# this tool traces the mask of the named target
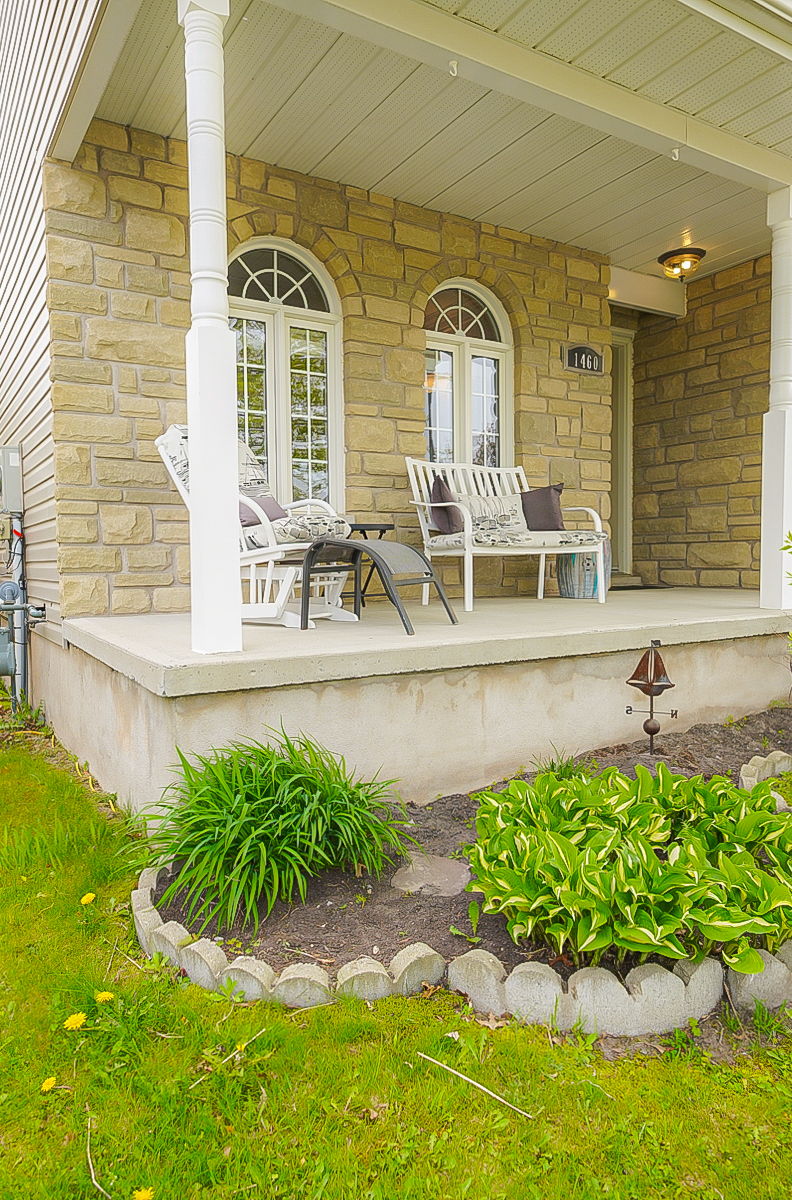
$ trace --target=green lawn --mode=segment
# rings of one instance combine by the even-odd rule
[[[127,837],[73,774],[26,747],[37,740],[32,735],[4,741],[0,755],[0,1199],[78,1200],[103,1194],[91,1181],[85,1140],[90,1126],[95,1181],[115,1200],[131,1200],[136,1189],[153,1189],[154,1200],[253,1197],[311,1200],[453,1200],[469,1196],[497,1200],[581,1200],[696,1197],[700,1200],[771,1200],[789,1197],[792,1160],[792,1044],[783,1031],[762,1048],[754,1030],[723,1032],[723,1047],[736,1043],[731,1062],[713,1060],[688,1038],[671,1039],[663,1052],[608,1062],[589,1038],[553,1039],[544,1028],[485,1028],[470,1017],[459,998],[440,992],[414,1000],[390,999],[372,1007],[352,1001],[305,1012],[230,1004],[143,962],[132,936],[127,900],[133,877],[117,856]],[[535,1116],[528,1120],[417,1056],[419,1051],[444,1061]],[[68,1032],[62,1022],[75,1012],[87,1014],[83,1028]],[[114,993],[111,1002],[96,1004],[100,990]],[[41,1083],[54,1075],[55,1087],[42,1095]]]

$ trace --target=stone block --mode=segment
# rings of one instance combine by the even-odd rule
[[[207,938],[202,938],[183,947],[180,952],[180,964],[193,983],[206,990],[213,991],[217,990],[219,981],[225,974],[228,964],[225,954],[216,943]]]
[[[169,214],[133,209],[128,212],[126,221],[127,243],[130,247],[150,252],[181,258],[186,252],[185,227],[183,221]]]
[[[68,411],[106,413],[112,413],[114,408],[114,396],[112,388],[95,384],[79,383],[70,383],[54,381],[51,390],[51,399],[53,411]]]
[[[560,1002],[564,992],[563,983],[558,973],[546,964],[531,962],[517,964],[504,983],[506,1009],[524,1024],[541,1023],[552,1025],[557,1023]]]
[[[780,961],[792,972],[792,939],[790,939],[780,947],[776,953],[776,957]]]
[[[103,314],[107,313],[107,295],[103,290],[88,284],[65,282],[57,280],[50,280],[47,286],[47,295],[48,307],[52,310],[60,309],[73,313]]]
[[[96,462],[96,477],[99,484],[130,486],[165,486],[167,477],[164,465],[153,462],[146,462],[135,459],[125,459],[101,458]]]
[[[268,1000],[272,998],[272,991],[276,976],[274,970],[264,961],[245,955],[236,957],[230,964],[227,964],[223,975],[219,982],[221,987],[229,980],[235,985],[234,994],[240,993],[246,1001]]]
[[[766,756],[755,756],[750,759],[748,764],[742,766],[740,772],[740,787],[750,790],[758,783],[786,772],[792,771],[792,755],[782,751],[773,751]]]
[[[62,577],[60,584],[60,596],[62,615],[66,618],[81,616],[102,615],[108,611],[109,597],[109,589],[107,579],[97,576],[85,576],[83,577]]]
[[[389,965],[389,969],[394,981],[394,990],[396,994],[405,996],[415,994],[421,991],[424,984],[433,985],[439,983],[445,972],[446,966],[444,958],[425,943],[417,942],[402,948],[392,959]]]
[[[138,881],[138,890],[153,892],[157,888],[160,876],[166,872],[167,868],[162,866],[153,866],[142,869]]]
[[[76,441],[88,444],[110,442],[125,444],[129,441],[132,429],[131,422],[127,419],[105,414],[86,415],[68,412],[54,412],[53,417],[53,432],[56,442]]]
[[[792,970],[780,959],[761,948],[758,952],[764,963],[763,971],[752,974],[739,973],[729,968],[727,974],[727,982],[732,1000],[737,1008],[752,1009],[757,1000],[769,1009],[775,1009],[792,1000]]]
[[[632,1034],[635,1028],[634,1008],[630,995],[613,974],[602,968],[589,967],[575,972],[570,978],[567,985],[568,997],[559,1000],[559,1028],[567,1028],[578,1022],[583,1030],[590,1033],[610,1033],[616,1035]]]
[[[119,590],[113,590],[111,597],[111,609],[113,613],[137,614],[151,611],[151,597],[149,591],[143,588],[124,588]]]
[[[394,990],[393,982],[385,967],[376,960],[368,956],[362,956],[342,966],[337,972],[337,993],[344,995],[349,995],[364,1000],[373,1001],[392,994]]]
[[[55,446],[55,478],[57,483],[86,484],[91,484],[91,471],[90,450],[88,446],[72,444],[63,444]]]
[[[486,950],[474,949],[452,960],[448,966],[448,985],[450,990],[457,991],[466,995],[475,1010],[500,1016],[506,1012],[504,981],[506,972],[501,962],[493,955]]]
[[[391,881],[391,886],[402,893],[419,893],[435,896],[454,896],[462,892],[471,878],[470,869],[466,863],[456,859],[418,852],[412,852],[407,855],[407,863],[396,871]]]
[[[96,118],[91,121],[85,136],[85,141],[98,146],[124,151],[129,150],[129,132],[126,127]]]
[[[120,505],[102,505],[100,511],[105,543],[111,544],[123,544],[146,543],[152,539],[153,524],[151,513],[148,509],[140,506]]]
[[[155,951],[152,947],[151,939],[155,931],[159,929],[163,923],[159,912],[152,906],[133,909],[133,920],[139,944],[147,956],[151,957]]]
[[[723,994],[723,967],[717,959],[706,958],[698,962],[683,960],[676,962],[673,969],[675,975],[682,979],[685,986],[686,1015],[688,1019],[693,1018],[699,1019],[715,1009],[720,1002]]]
[[[687,996],[683,979],[660,965],[648,963],[631,970],[626,977],[626,985],[634,1001],[634,1029],[636,1033],[663,1033],[684,1025],[687,1019]],[[608,1032],[620,1032],[614,1029]],[[626,1029],[621,1032],[631,1032]]]
[[[337,191],[321,187],[308,185],[300,188],[300,207],[301,215],[306,219],[322,226],[330,226],[343,227],[346,223],[346,207],[342,197]]]
[[[110,198],[126,204],[152,209],[158,209],[162,208],[163,198],[162,189],[157,184],[128,176],[111,176],[108,180],[108,190]]]
[[[56,518],[56,532],[59,544],[73,542],[82,543],[95,543],[98,539],[98,526],[96,520],[89,517],[70,515],[58,514]]]
[[[113,317],[126,320],[153,322],[156,317],[155,298],[141,294],[120,291],[111,295],[111,309]]]
[[[150,953],[160,953],[173,964],[178,967],[182,967],[182,953],[185,947],[191,940],[192,936],[187,929],[177,922],[169,921],[162,924],[152,932],[149,939]]]
[[[287,966],[281,973],[272,990],[273,998],[291,1008],[305,1008],[327,1003],[331,1000],[329,976],[325,970],[314,964],[298,964]]]
[[[50,278],[80,283],[90,283],[93,279],[93,251],[90,243],[74,239],[51,235],[47,237],[46,250]]]
[[[107,210],[107,196],[104,182],[97,176],[76,170],[61,163],[49,161],[44,163],[42,175],[44,207],[95,218],[104,218]]]
[[[748,544],[731,540],[719,542],[713,541],[689,545],[687,551],[687,564],[692,567],[750,567],[752,562],[751,548]]]
[[[153,325],[141,322],[96,317],[87,320],[86,354],[90,357],[122,362],[181,368],[185,365],[184,331],[174,327]]]

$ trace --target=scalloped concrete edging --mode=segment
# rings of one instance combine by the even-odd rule
[[[782,751],[773,751],[766,756],[755,756],[740,768],[739,786],[750,791],[756,784],[792,770],[792,755]],[[785,810],[789,807],[782,801]]]
[[[132,913],[139,944],[149,958],[158,952],[202,988],[216,992],[232,983],[235,992],[248,1001],[269,1000],[297,1009],[332,1003],[335,994],[373,1001],[393,994],[407,996],[419,993],[425,984],[437,985],[446,977],[448,989],[464,994],[477,1012],[512,1017],[522,1024],[546,1023],[564,1032],[576,1026],[584,1032],[625,1036],[666,1033],[709,1014],[722,999],[724,988],[723,966],[715,959],[676,962],[672,971],[657,964],[644,964],[628,972],[623,983],[608,969],[589,967],[578,970],[565,982],[548,964],[521,962],[509,973],[497,957],[479,948],[447,961],[426,943],[416,942],[401,949],[386,966],[370,956],[361,956],[338,969],[335,988],[327,972],[315,964],[291,964],[278,975],[266,962],[243,954],[229,963],[222,948],[209,938],[195,939],[186,928],[174,921],[164,922],[152,901],[162,868],[145,868],[131,894]],[[770,1010],[792,1002],[792,939],[774,955],[760,949],[765,970],[752,976],[726,971],[729,994],[735,1006],[750,1010],[757,1000]],[[792,769],[792,755],[776,750],[763,758],[756,756],[740,769],[740,786],[745,788]]]
[[[665,1033],[709,1014],[723,996],[723,967],[711,957],[699,963],[677,962],[672,971],[656,964],[645,964],[629,971],[623,983],[609,970],[589,967],[576,971],[565,984],[558,972],[543,963],[520,962],[509,974],[497,957],[482,949],[471,950],[448,962],[425,943],[417,942],[402,948],[387,966],[365,955],[340,967],[334,987],[327,972],[315,964],[291,964],[278,975],[266,962],[243,954],[229,963],[222,949],[209,938],[194,939],[187,929],[175,921],[164,922],[151,901],[160,871],[148,867],[141,875],[130,901],[140,946],[149,957],[158,952],[202,988],[216,992],[230,984],[245,1001],[272,1000],[296,1009],[331,1003],[336,993],[371,1001],[393,994],[407,996],[419,993],[424,984],[437,985],[446,977],[448,989],[464,994],[477,1012],[513,1017],[523,1024],[544,1023],[565,1031],[578,1026],[583,1032],[628,1036]],[[748,976],[727,971],[730,996],[737,1006],[751,1008],[756,998],[770,1009],[792,1002],[792,942],[786,943],[776,956],[760,951],[765,962],[764,973]]]

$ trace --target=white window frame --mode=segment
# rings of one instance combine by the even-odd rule
[[[511,327],[505,308],[492,293],[474,281],[464,278],[451,278],[435,288],[430,299],[449,288],[460,288],[479,298],[491,312],[503,340],[492,341],[475,338],[460,334],[449,334],[426,330],[426,346],[428,350],[442,350],[451,353],[453,364],[453,384],[454,458],[456,462],[472,462],[472,358],[480,355],[498,360],[500,389],[499,406],[499,462],[501,466],[514,466],[513,344],[511,340]]]
[[[292,465],[290,369],[289,357],[290,330],[295,327],[324,332],[327,336],[327,393],[329,502],[339,513],[345,510],[344,414],[342,346],[342,317],[339,298],[331,277],[322,264],[303,248],[285,239],[263,237],[251,239],[239,245],[229,259],[229,264],[253,249],[276,249],[298,260],[315,275],[325,294],[330,308],[328,313],[272,302],[245,299],[229,294],[229,317],[256,320],[265,325],[266,351],[266,429],[269,482],[275,495],[285,504],[292,500]]]

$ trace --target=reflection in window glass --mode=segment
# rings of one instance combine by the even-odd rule
[[[425,353],[426,436],[428,460],[436,462],[449,462],[454,460],[454,402],[453,355],[447,351],[430,348]]]
[[[500,387],[499,382],[499,361],[492,357],[476,355],[472,357],[472,384],[471,389],[472,411],[472,462],[477,465],[494,466],[499,465],[499,445],[500,441],[499,410]]]
[[[305,328],[292,327],[290,331],[290,371],[292,458],[292,490],[294,499],[312,498],[329,500],[328,452],[328,411],[327,334],[323,331]]]
[[[266,377],[266,329],[263,322],[233,317],[230,324],[236,335],[238,428],[240,438],[248,444],[266,472],[268,468],[266,418],[267,400]]]

